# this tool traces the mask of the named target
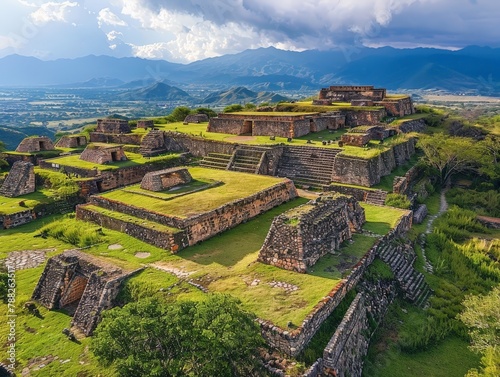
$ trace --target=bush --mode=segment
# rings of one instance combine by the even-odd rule
[[[45,237],[50,236],[57,239],[79,247],[87,247],[99,243],[103,241],[102,233],[100,233],[94,224],[79,221],[73,222],[57,220],[41,228],[40,231],[41,235]]]
[[[409,209],[411,205],[411,203],[405,195],[393,193],[389,193],[387,196],[385,201],[385,205],[403,209]]]

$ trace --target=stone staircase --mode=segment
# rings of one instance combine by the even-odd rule
[[[385,200],[387,196],[387,192],[382,190],[375,190],[373,191],[368,191],[365,200],[368,203],[378,205],[383,205],[385,204]]]
[[[271,149],[267,147],[251,146],[239,146],[235,151],[233,155],[229,170],[243,172],[258,174],[260,166],[266,152]]]
[[[208,155],[204,157],[202,161],[200,162],[200,166],[203,167],[222,170],[226,170],[231,160],[232,156],[228,154],[214,153],[209,153]]]
[[[155,156],[166,153],[167,151],[164,140],[164,132],[159,130],[152,130],[143,137],[139,148],[139,152],[142,156],[149,157]]]
[[[304,187],[321,188],[331,182],[334,160],[337,154],[341,151],[340,149],[307,147],[286,147],[279,162],[277,173],[278,177],[287,177],[294,181],[295,184]]]
[[[405,292],[405,297],[419,307],[424,307],[429,297],[432,293],[424,278],[423,274],[414,269],[413,265],[416,258],[416,255],[412,248],[407,245],[397,245],[389,243],[381,244],[378,253],[378,257],[383,261],[390,266],[401,288]]]

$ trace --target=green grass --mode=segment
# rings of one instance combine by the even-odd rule
[[[0,215],[5,214],[11,214],[28,210],[34,208],[36,205],[49,203],[54,201],[54,197],[55,193],[54,190],[48,189],[40,189],[32,193],[12,198],[0,196]]]
[[[98,164],[82,160],[81,160],[79,155],[72,155],[54,158],[46,161],[53,164],[58,164],[61,166],[68,166],[90,170],[97,168],[101,171],[104,171],[117,169],[164,161],[172,160],[178,158],[179,154],[172,154],[153,157],[144,157],[137,153],[129,152],[125,152],[128,159],[127,161],[118,161],[107,164]]]
[[[283,179],[267,176],[259,176],[245,173],[233,172],[197,167],[193,167],[188,169],[195,180],[204,181],[222,181],[224,184],[194,193],[166,201],[158,198],[142,195],[126,190],[117,190],[100,195],[107,198],[153,211],[181,217],[187,217],[206,212],[216,208],[228,202],[241,199],[277,184],[283,181]],[[132,190],[136,190],[138,186],[131,186]]]
[[[399,118],[395,120],[388,125],[393,126],[397,126],[407,121],[412,120],[424,119],[428,117],[429,115],[430,114],[417,113],[415,114],[407,115],[403,117]]]
[[[383,235],[387,233],[391,228],[395,227],[398,221],[407,211],[391,207],[383,206],[372,205],[368,203],[363,202],[359,204],[364,208],[367,221],[363,227],[363,229],[368,230],[377,234]]]

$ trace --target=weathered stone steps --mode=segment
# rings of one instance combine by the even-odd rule
[[[395,276],[401,288],[405,293],[405,297],[417,305],[421,306],[425,306],[427,300],[431,293],[430,289],[425,281],[424,275],[414,269],[413,265],[416,259],[413,249],[403,246],[386,244],[381,247],[378,253],[379,258],[389,265]]]
[[[365,200],[367,203],[379,205],[383,205],[385,204],[385,200],[387,196],[387,192],[386,192],[382,190],[377,190],[375,191],[370,191],[368,192]]]
[[[214,153],[210,153],[200,162],[200,166],[210,168],[222,170],[226,170],[231,158],[231,155],[226,154]]]

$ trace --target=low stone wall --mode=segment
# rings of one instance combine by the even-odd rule
[[[225,204],[211,211],[187,218],[182,218],[175,216],[147,210],[131,205],[97,196],[90,197],[90,203],[104,208],[142,218],[168,226],[180,229],[185,230],[189,241],[189,245],[195,244],[233,227],[262,213],[270,209],[296,197],[297,193],[292,181],[287,180],[248,197]],[[78,213],[79,208],[77,208],[77,217]]]
[[[366,189],[359,187],[354,187],[338,184],[333,183],[323,187],[323,191],[328,192],[335,192],[354,197],[357,201],[366,201],[369,192],[373,192],[373,189]]]
[[[422,169],[416,165],[407,171],[407,172],[403,177],[397,176],[395,177],[393,183],[393,192],[404,195],[408,195],[411,189],[415,183],[420,177],[422,172]]]
[[[396,166],[401,165],[408,161],[415,152],[415,139],[411,138],[409,140],[397,145],[373,158],[367,159],[345,155],[341,153],[336,156],[333,167],[332,181],[369,187],[379,183],[382,176],[389,175]]]
[[[202,157],[206,156],[210,153],[232,154],[236,148],[237,144],[225,142],[206,139],[199,137],[173,132],[165,132],[165,141],[168,152],[189,152],[196,157]]]
[[[91,210],[85,205],[78,205],[76,213],[76,218],[80,220],[93,222],[106,228],[118,231],[139,239],[145,242],[163,249],[171,250],[174,253],[188,246],[188,241],[185,232],[169,233],[128,222],[112,217],[107,216],[101,213]]]
[[[411,120],[400,123],[398,127],[399,130],[404,133],[417,132],[422,132],[424,131],[426,127],[426,123],[424,119],[419,119],[415,120]]]
[[[97,132],[90,132],[90,142],[94,143],[98,142],[102,143],[123,144],[127,144],[140,145],[143,134],[121,134],[117,133],[117,134]]]
[[[5,229],[16,227],[33,221],[37,218],[35,210],[30,209],[24,211],[11,214],[0,215],[0,225]]]

